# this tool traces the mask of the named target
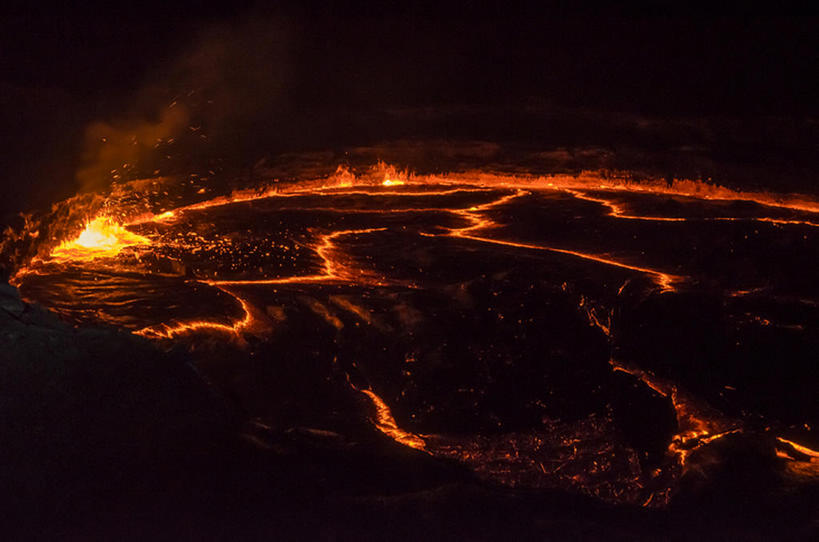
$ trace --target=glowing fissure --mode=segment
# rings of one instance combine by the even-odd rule
[[[590,196],[582,191],[570,189],[563,190],[574,198],[598,203],[609,208],[609,216],[623,219],[653,221],[669,221],[673,222],[680,221],[687,221],[687,218],[679,217],[645,216],[627,214],[620,206],[609,200],[602,198],[597,198]]]
[[[424,439],[417,435],[400,429],[395,421],[389,408],[383,400],[375,393],[371,390],[368,389],[364,390],[359,390],[371,400],[376,412],[376,417],[374,422],[378,430],[397,442],[406,446],[420,450],[424,450],[426,446]]]
[[[347,266],[343,265],[337,258],[333,258],[333,253],[337,248],[333,241],[339,237],[364,234],[383,231],[387,228],[367,228],[354,230],[342,230],[322,235],[315,251],[321,259],[323,272],[319,274],[268,279],[246,280],[206,280],[200,281],[205,284],[217,286],[224,285],[265,285],[311,283],[340,281],[359,282],[364,280],[362,272],[356,273]]]
[[[805,446],[789,440],[785,439],[781,437],[777,437],[777,440],[794,448],[798,452],[802,454],[811,458],[810,461],[819,460],[819,451],[813,450]]]
[[[170,324],[161,324],[154,326],[149,326],[133,332],[148,338],[157,339],[171,339],[182,334],[201,330],[222,332],[239,336],[250,327],[254,320],[252,315],[251,308],[245,299],[231,291],[221,286],[216,286],[222,291],[234,298],[240,305],[244,313],[244,317],[230,325],[214,322],[202,320],[195,320]]]
[[[630,375],[661,396],[670,399],[675,412],[678,428],[678,432],[672,437],[667,449],[669,456],[676,458],[684,473],[688,468],[688,457],[702,447],[726,436],[744,431],[742,421],[729,419],[690,396],[680,391],[677,385],[664,379],[656,377],[647,371],[610,359],[609,363],[613,370],[623,372]],[[786,471],[799,478],[819,476],[819,452],[782,437],[776,437],[777,442],[784,446],[777,446],[775,452],[778,457],[786,461]],[[590,324],[598,328],[611,340],[611,313],[607,315],[604,322],[598,314],[600,310],[581,295],[578,308],[588,319]],[[670,497],[670,489],[661,489],[662,498],[655,501],[653,492],[642,505],[668,504]],[[743,295],[748,292],[735,292],[729,295]]]
[[[422,176],[428,181],[443,184],[475,184],[481,186],[534,190],[577,191],[590,190],[684,197],[707,201],[750,202],[769,207],[802,212],[819,213],[819,201],[812,197],[796,194],[781,194],[766,192],[742,191],[690,179],[674,179],[672,183],[659,179],[646,179],[639,181],[629,181],[626,173],[621,176],[615,171],[613,175],[604,177],[594,171],[584,171],[576,175],[518,176],[498,174],[490,174],[480,171],[468,171],[454,174]]]
[[[671,217],[628,214],[620,205],[602,197],[594,197],[583,191],[571,189],[563,190],[575,198],[601,204],[609,209],[609,216],[620,219],[662,222],[685,222],[693,220],[710,221],[750,221],[767,222],[782,225],[802,225],[814,227],[819,227],[819,222],[804,220],[769,217],[729,217],[723,216],[695,218],[679,217]],[[763,203],[751,200],[746,200],[770,207],[777,207],[804,212],[817,212],[810,208],[794,208],[783,205],[775,205],[768,203]]]
[[[374,425],[379,431],[396,442],[409,447],[426,452],[426,443],[423,437],[406,431],[399,428],[387,404],[375,392],[370,389],[360,389],[351,382],[349,374],[345,373],[346,378],[349,385],[353,390],[361,393],[367,397],[371,403],[375,411]]]
[[[683,277],[665,273],[649,268],[632,265],[598,255],[554,247],[496,239],[473,234],[472,232],[488,230],[499,225],[481,214],[486,211],[505,204],[516,198],[527,195],[526,191],[518,190],[513,194],[507,195],[488,203],[466,209],[456,210],[452,212],[466,219],[469,224],[465,227],[450,229],[449,236],[492,244],[532,250],[546,251],[563,254],[612,266],[639,272],[652,276],[662,291],[674,291],[674,284],[682,281]]]
[[[340,196],[370,196],[387,197],[391,196],[408,197],[437,197],[445,195],[452,195],[464,192],[487,192],[492,188],[475,188],[463,187],[439,190],[416,191],[401,191],[383,190],[377,185],[328,184],[309,188],[299,185],[290,188],[277,186],[262,190],[243,190],[234,192],[230,195],[217,197],[197,203],[176,208],[155,215],[143,214],[127,222],[126,226],[138,225],[153,222],[169,222],[179,218],[184,213],[194,211],[200,211],[233,204],[276,198],[324,197],[329,198]],[[325,208],[317,208],[313,209],[297,206],[296,209],[305,210],[322,210]],[[406,184],[402,182],[383,186],[392,186]],[[420,212],[434,209],[413,209]],[[391,212],[382,210],[380,212]]]
[[[635,271],[652,276],[661,291],[675,291],[675,284],[684,280],[684,277],[664,273],[650,268],[640,267],[592,254],[547,246],[528,244],[497,240],[490,238],[468,235],[458,235],[458,237],[491,244],[502,245],[533,250],[540,250],[564,254],[591,261],[619,268]]]
[[[606,313],[605,322],[601,321],[601,318],[598,314],[598,312],[606,312],[601,310],[596,307],[587,299],[581,295],[578,306],[586,316],[590,324],[599,329],[610,339],[611,337],[611,313]]]
[[[125,224],[131,225],[177,218],[181,213],[237,203],[277,197],[353,195],[376,196],[438,196],[460,192],[471,186],[476,190],[503,189],[545,191],[562,191],[576,198],[598,203],[609,207],[611,216],[624,219],[656,221],[687,221],[685,217],[670,217],[627,214],[620,206],[604,198],[591,196],[583,191],[588,190],[686,197],[700,200],[750,202],[768,207],[800,212],[819,213],[819,202],[806,196],[740,191],[692,180],[675,180],[670,186],[663,180],[645,180],[638,183],[615,178],[605,178],[594,172],[584,172],[578,175],[555,175],[536,177],[490,174],[479,171],[470,171],[441,175],[415,175],[399,172],[387,165],[381,164],[375,169],[388,171],[380,184],[374,184],[363,178],[358,178],[346,171],[326,179],[299,182],[292,185],[276,185],[261,189],[238,190],[228,195],[181,207],[155,215],[142,215]],[[782,224],[819,225],[814,221],[769,217],[715,217],[707,220],[756,220]],[[457,185],[456,188],[433,191],[385,191],[380,188],[403,185]]]
[[[254,285],[296,284],[336,281],[354,280],[353,273],[344,267],[332,258],[332,251],[336,248],[332,241],[341,236],[363,234],[378,231],[383,231],[383,227],[357,230],[345,230],[323,235],[320,243],[316,249],[317,254],[322,258],[324,273],[306,276],[286,277],[278,279],[243,280],[226,280],[222,281],[206,280],[198,281],[204,284],[216,287],[235,298],[240,304],[245,314],[244,318],[230,325],[198,320],[177,323],[172,325],[162,324],[141,329],[134,332],[149,338],[162,339],[170,339],[180,334],[193,331],[206,330],[225,332],[239,335],[248,329],[253,320],[250,307],[244,299],[225,287],[227,286]],[[342,327],[339,319],[326,315],[326,308],[320,314],[337,328]]]
[[[670,399],[676,414],[679,431],[673,436],[668,448],[669,453],[678,457],[682,467],[686,467],[686,460],[692,452],[704,445],[730,434],[736,433],[742,430],[738,422],[731,422],[717,415],[706,414],[705,409],[697,405],[694,399],[679,391],[676,385],[652,375],[646,371],[635,367],[629,367],[612,359],[610,363],[614,371],[621,371],[631,375],[662,396]]]
[[[630,375],[661,396],[670,399],[675,412],[679,432],[673,436],[668,447],[668,452],[679,459],[680,465],[685,468],[687,458],[693,451],[702,446],[727,435],[741,431],[739,422],[728,420],[705,407],[700,406],[692,397],[680,392],[675,384],[653,375],[647,371],[618,362],[611,358],[609,363],[613,371],[619,371]],[[611,342],[611,313],[607,314],[605,324],[597,313],[601,311],[582,295],[577,306],[587,318],[590,324],[601,330]]]

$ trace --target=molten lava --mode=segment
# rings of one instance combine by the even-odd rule
[[[765,297],[773,282],[785,276],[779,267],[760,279],[747,246],[799,246],[809,256],[819,218],[819,202],[807,197],[736,191],[692,181],[634,183],[593,173],[539,177],[492,174],[476,171],[445,175],[412,175],[381,165],[358,177],[343,169],[332,177],[250,187],[211,197],[202,188],[169,203],[160,190],[106,203],[106,214],[96,217],[45,256],[24,263],[13,278],[24,294],[68,316],[113,323],[154,341],[196,341],[206,334],[243,348],[256,339],[293,341],[312,353],[344,346],[360,353],[387,336],[372,358],[400,350],[401,368],[378,367],[361,376],[367,384],[355,389],[369,399],[373,426],[392,440],[435,456],[455,459],[493,480],[512,485],[570,488],[611,501],[661,506],[667,503],[680,472],[687,471],[693,453],[730,434],[747,431],[743,419],[725,416],[678,384],[616,357],[613,346],[618,327],[616,308],[635,299],[669,299],[705,287],[726,303]],[[447,344],[446,331],[461,322],[506,326],[516,345],[530,340],[556,322],[521,314],[530,300],[561,306],[555,299],[542,300],[529,291],[541,284],[556,285],[554,299],[568,297],[569,282],[578,293],[564,318],[581,315],[602,334],[613,351],[601,358],[602,373],[625,372],[670,402],[676,415],[677,432],[658,449],[666,452],[658,476],[644,470],[636,451],[622,443],[611,416],[602,411],[565,420],[533,416],[542,425],[530,431],[504,429],[496,411],[487,416],[494,425],[488,434],[428,431],[414,416],[397,423],[387,403],[376,392],[378,378],[406,379],[400,403],[437,379],[414,380],[421,351],[433,368],[465,382],[446,398],[475,410],[489,393],[474,382],[477,374],[513,389],[535,387],[527,381],[513,385],[504,379],[509,367],[522,360],[504,352]],[[795,473],[815,472],[816,451],[780,438],[780,456],[791,462]],[[406,300],[445,295],[451,301],[435,312]],[[560,355],[562,346],[535,342],[529,356]],[[469,359],[469,374],[451,375],[450,358]],[[528,400],[526,408],[549,407],[554,398],[543,390],[543,398]],[[500,309],[494,305],[512,290],[522,296]],[[431,401],[419,401],[429,418],[442,410]],[[777,315],[750,315],[748,321],[774,323]],[[811,291],[788,294],[795,298],[817,303]],[[425,336],[418,335],[419,322],[435,321]],[[309,337],[290,337],[291,330],[309,330]],[[707,259],[719,253],[719,266]]]
[[[115,258],[124,248],[136,245],[151,245],[150,239],[132,232],[122,226],[110,218],[99,216],[88,222],[85,228],[76,239],[62,243],[52,251],[50,258],[57,262],[71,263],[86,262],[100,258]]]
[[[171,339],[181,334],[196,331],[215,331],[228,333],[240,337],[242,333],[250,328],[254,320],[253,319],[250,306],[243,298],[223,287],[218,288],[231,296],[239,303],[244,314],[243,318],[234,322],[230,325],[204,320],[199,320],[176,323],[164,323],[154,326],[150,326],[134,331],[134,333],[148,338],[157,339]]]
[[[359,390],[369,398],[375,407],[376,415],[375,422],[376,426],[380,431],[399,443],[420,450],[424,450],[425,446],[425,441],[419,436],[400,429],[396,423],[389,408],[379,396],[370,390]]]

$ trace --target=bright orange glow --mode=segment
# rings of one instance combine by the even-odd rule
[[[157,339],[170,339],[182,334],[203,330],[223,332],[239,336],[250,327],[254,320],[249,304],[242,298],[229,290],[220,287],[221,290],[235,298],[239,302],[244,313],[244,317],[230,325],[222,324],[215,322],[200,320],[169,324],[160,324],[156,326],[150,326],[133,332],[148,338]]]
[[[798,452],[814,459],[819,459],[819,452],[811,449],[807,447],[781,437],[777,437],[777,440],[783,443],[791,446]]]
[[[370,390],[359,390],[370,399],[374,406],[376,411],[375,425],[380,431],[397,442],[406,446],[421,450],[424,450],[426,446],[424,439],[417,435],[404,431],[398,427],[393,417],[389,408],[379,396]]]
[[[85,228],[76,239],[61,243],[50,255],[53,260],[66,262],[71,261],[89,261],[99,258],[111,258],[116,256],[126,247],[134,245],[151,245],[151,240],[131,232],[109,218],[103,217],[97,217],[87,223]]]

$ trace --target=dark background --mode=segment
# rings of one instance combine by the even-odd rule
[[[82,166],[86,128],[95,121],[133,123],[137,119],[155,119],[160,108],[193,89],[214,102],[204,116],[224,137],[213,145],[237,163],[253,162],[266,153],[331,147],[414,135],[413,111],[443,111],[467,107],[500,110],[534,108],[635,115],[653,119],[708,118],[763,119],[799,123],[798,136],[789,136],[802,154],[815,154],[816,141],[801,135],[817,133],[819,24],[812,14],[747,11],[739,2],[707,17],[673,11],[674,3],[620,4],[615,8],[592,2],[546,2],[515,4],[468,2],[367,3],[363,2],[234,2],[211,5],[185,1],[168,4],[130,3],[121,7],[6,8],[0,40],[0,214],[41,207],[77,192],[76,172]],[[488,121],[476,129],[417,128],[418,136],[490,138],[510,135]],[[201,80],[190,51],[205,51],[213,40],[231,49],[215,72]],[[402,110],[401,128],[377,121],[364,128],[349,119],[385,110]],[[780,136],[763,133],[757,149]]]

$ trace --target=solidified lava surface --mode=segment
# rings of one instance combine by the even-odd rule
[[[292,428],[357,444],[376,436],[444,462],[453,462],[487,483],[525,490],[559,489],[617,504],[665,508],[687,491],[725,480],[720,467],[752,452],[776,478],[778,490],[815,485],[819,470],[814,372],[819,343],[819,235],[819,203],[810,199],[726,190],[691,181],[630,181],[593,172],[577,175],[531,176],[471,171],[447,175],[413,175],[379,164],[371,168],[285,182],[257,178],[254,185],[219,191],[200,180],[155,179],[123,185],[94,204],[61,238],[26,257],[11,280],[25,296],[75,323],[108,324],[140,335],[164,348],[183,348],[200,353],[199,371],[236,402],[248,418],[248,437],[262,447]]]

